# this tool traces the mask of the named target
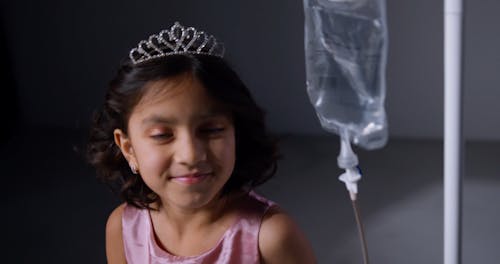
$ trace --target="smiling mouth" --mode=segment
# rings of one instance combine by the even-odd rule
[[[176,176],[169,178],[173,181],[178,182],[180,183],[189,185],[199,183],[203,181],[209,177],[212,176],[212,173],[197,173],[193,174],[189,174],[178,176]]]

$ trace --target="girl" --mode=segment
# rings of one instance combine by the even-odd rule
[[[124,203],[112,212],[106,224],[106,252],[109,263],[315,263],[310,245],[293,221],[275,204],[251,191],[274,175],[276,169],[277,151],[274,143],[265,130],[263,112],[255,103],[246,87],[222,57],[224,48],[214,37],[191,27],[185,28],[176,22],[171,28],[140,42],[138,46],[131,50],[129,58],[121,65],[115,78],[111,81],[102,110],[95,115],[88,150],[89,160],[103,180],[118,188]]]

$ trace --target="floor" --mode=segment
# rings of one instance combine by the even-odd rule
[[[4,186],[2,194],[8,208],[2,219],[5,227],[7,263],[105,263],[104,242],[104,226],[108,214],[119,202],[106,187],[98,182],[91,167],[85,164],[80,153],[84,136],[64,129],[25,128],[0,146],[0,159]],[[401,264],[442,263],[443,204],[442,177],[442,141],[433,140],[391,139],[385,148],[371,152],[356,149],[364,175],[360,183],[359,204],[366,233],[370,264]],[[281,146],[284,157],[280,162],[277,176],[259,188],[258,192],[279,203],[293,217],[309,238],[320,263],[362,263],[360,246],[352,208],[345,187],[337,178],[341,173],[335,164],[339,148],[336,136],[289,136],[282,136]],[[463,263],[500,263],[500,225],[500,142],[468,142],[466,146],[463,209],[462,257]]]

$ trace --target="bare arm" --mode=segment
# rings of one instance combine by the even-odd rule
[[[259,239],[259,247],[262,262],[268,264],[295,264],[293,263],[302,264],[316,263],[313,251],[305,236],[289,216],[277,209],[272,209],[272,211],[267,213],[264,219],[260,230]]]
[[[110,215],[107,222],[106,227],[106,250],[107,262],[110,264],[121,264],[126,263],[126,260],[124,252],[122,234],[122,222],[121,222],[123,210],[126,204],[122,204],[113,211]]]

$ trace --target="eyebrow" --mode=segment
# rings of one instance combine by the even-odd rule
[[[145,125],[154,124],[159,124],[176,125],[179,121],[175,118],[170,118],[155,114],[143,119],[141,123],[145,126]],[[195,116],[195,119],[200,120],[202,120],[216,117],[220,116],[224,116],[224,113],[221,111],[214,111],[202,114]]]
[[[177,122],[178,121],[174,118],[168,118],[157,115],[152,115],[142,120],[142,125],[155,124],[161,123],[168,124],[176,124]]]

